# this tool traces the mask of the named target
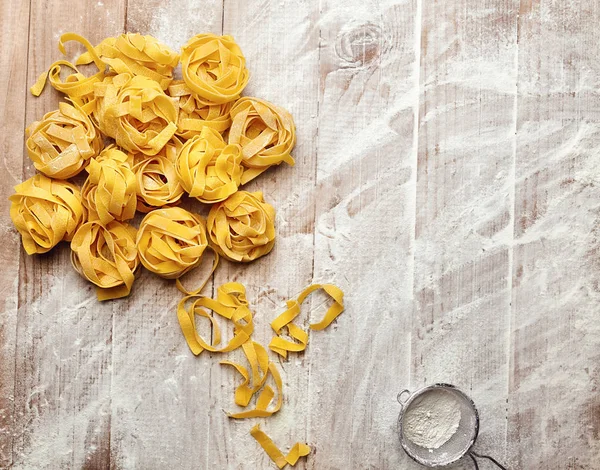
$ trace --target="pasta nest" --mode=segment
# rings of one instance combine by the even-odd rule
[[[198,265],[208,244],[204,221],[198,216],[178,207],[158,209],[147,214],[141,222],[136,241],[139,254],[142,264],[150,271],[168,279],[178,278],[193,268]]]
[[[89,220],[99,219],[101,223],[107,224],[113,220],[125,221],[134,217],[136,208],[137,194],[137,187],[135,175],[131,168],[130,162],[132,158],[114,147],[109,147],[103,151],[97,159],[92,159],[87,168],[88,176],[82,188],[83,203],[89,212]]]
[[[222,201],[226,199],[237,191],[242,177],[243,169],[241,165],[242,157],[241,148],[237,145],[228,145],[217,131],[210,128],[205,127],[199,136],[195,136],[184,144],[177,157],[176,168],[181,184],[191,197],[195,197],[202,202],[211,203]]]
[[[275,230],[274,226],[275,214],[274,208],[264,201],[262,192],[254,192],[238,191],[226,200],[213,206],[210,211],[207,220],[207,229],[213,248],[221,255],[232,261],[249,262],[269,253],[273,248],[275,241]]]
[[[231,36],[220,36],[213,34],[200,34],[191,38],[182,48],[181,61],[183,78],[187,86],[198,95],[198,100],[205,104],[221,104],[238,99],[249,80],[249,72],[246,66],[245,58],[240,48]]]
[[[114,37],[108,37],[95,47],[94,50],[101,60],[105,63],[117,74],[128,73],[134,76],[143,76],[158,82],[164,91],[172,80],[173,70],[179,62],[179,55],[167,46],[161,43],[154,37],[137,33],[127,33]],[[88,64],[94,60],[90,52],[80,55],[75,65]]]
[[[184,192],[175,168],[175,161],[177,153],[177,147],[181,147],[181,143],[177,141],[177,144],[172,142],[166,145],[157,155],[150,157],[141,154],[135,155],[133,170],[135,174],[137,183],[137,210],[146,213],[158,207],[168,206],[177,204],[181,198]]]
[[[290,153],[296,142],[295,127],[292,116],[287,111],[264,100],[256,98],[244,97],[235,103],[230,112],[232,122],[227,141],[232,144],[239,144],[242,148],[244,168],[247,168],[242,179],[242,185],[254,178],[271,166],[285,162],[291,165],[295,163]]]
[[[86,165],[90,158],[98,154],[103,145],[102,139],[90,119],[79,109],[67,103],[63,102],[59,104],[59,109],[46,114],[41,121],[34,122],[27,130],[29,136],[26,142],[28,154],[37,170],[52,178],[65,179],[77,175]]]
[[[101,129],[108,135],[114,138],[119,146],[131,152],[140,153],[150,156],[155,155],[164,147],[174,134],[177,128],[178,109],[172,99],[165,94],[157,82],[142,76],[134,76],[119,89],[114,101],[105,95],[104,111],[100,111],[99,121]]]
[[[201,131],[204,127],[209,127],[221,133],[225,132],[230,128],[231,120],[229,113],[233,102],[229,102],[221,104],[203,104],[198,98],[185,84],[183,81],[175,81],[168,87],[168,94],[176,100],[179,108],[178,128],[175,134],[185,139],[190,139],[195,135],[199,135]]]
[[[85,219],[85,210],[81,202],[81,195],[79,189],[74,185],[66,181],[50,179],[42,174],[37,174],[15,187],[15,194],[9,197],[11,203],[10,216],[15,226],[21,235],[24,248],[28,254],[43,253],[47,252],[62,240],[70,241],[77,229]]]
[[[134,273],[139,264],[139,260],[135,243],[136,229],[130,225],[116,221],[104,224],[97,220],[93,220],[82,225],[75,234],[71,242],[71,260],[74,267],[82,276],[97,286],[97,296],[99,300],[104,300],[128,296],[135,277]]]

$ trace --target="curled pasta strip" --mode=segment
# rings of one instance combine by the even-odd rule
[[[184,193],[175,166],[175,146],[167,144],[159,154],[149,157],[139,154],[144,158],[135,158],[136,163],[133,168],[137,181],[137,210],[141,212],[148,212],[157,207],[161,207],[174,205],[178,203]]]
[[[63,55],[67,54],[63,43],[70,41],[75,41],[80,43],[87,49],[90,59],[87,63],[94,62],[99,71],[94,75],[87,77],[79,71],[75,65],[65,60],[60,60],[53,63],[47,72],[42,73],[35,84],[29,89],[34,96],[39,96],[43,90],[48,79],[52,86],[59,91],[64,93],[73,98],[83,99],[87,97],[86,102],[91,98],[95,83],[102,81],[105,75],[106,64],[102,60],[95,52],[92,45],[83,37],[74,33],[65,33],[59,38],[58,48]],[[61,72],[63,66],[75,72],[66,77],[65,80],[61,80]]]
[[[157,209],[147,214],[142,221],[138,230],[136,243],[141,261],[145,268],[165,278],[171,279],[178,278],[199,264],[202,256],[208,245],[204,221],[198,216],[178,207]]]
[[[174,102],[163,91],[157,82],[142,76],[135,76],[126,83],[119,90],[114,103],[107,106],[100,122],[102,128],[106,134],[115,139],[118,145],[131,152],[139,152],[149,156],[156,155],[168,142],[173,136],[177,128],[178,111]]]
[[[167,46],[161,43],[154,37],[137,33],[126,33],[115,37],[108,37],[94,48],[95,53],[117,74],[128,73],[134,76],[143,76],[158,82],[163,90],[167,88],[172,80],[173,72],[179,61],[179,55]],[[91,53],[87,52],[78,58],[75,65],[88,64],[93,60]]]
[[[267,417],[272,415],[280,410],[282,405],[283,400],[282,391],[283,387],[281,377],[275,363],[269,362],[268,367],[268,371],[263,380],[265,382],[269,373],[273,378],[277,391],[277,398],[273,406],[269,409],[275,395],[275,392],[270,385],[264,385],[256,400],[255,408],[254,409],[228,414],[228,417],[235,419],[241,419],[263,417]],[[238,364],[231,363],[245,379],[248,374],[243,367]],[[256,359],[248,357],[246,359],[255,361]]]
[[[300,313],[300,306],[311,293],[319,289],[321,289],[330,296],[334,302],[326,312],[324,318],[319,322],[310,324],[310,329],[315,330],[323,330],[333,322],[344,310],[343,293],[337,286],[330,284],[313,284],[300,293],[297,299],[289,300],[287,304],[288,309],[271,322],[271,326],[275,332],[277,336],[272,339],[269,345],[269,348],[286,359],[288,352],[299,352],[305,350],[308,340],[308,333],[292,322]],[[282,330],[287,329],[289,336],[295,341],[290,341],[282,337]]]
[[[266,101],[257,98],[243,97],[236,102],[230,111],[232,122],[228,139],[229,143],[238,144],[242,147],[243,163],[246,169],[242,178],[242,185],[254,178],[271,166],[285,162],[291,165],[295,163],[290,153],[296,142],[295,127],[292,116],[285,110]]]
[[[176,167],[179,178],[184,189],[188,192],[190,196],[195,197],[202,202],[210,203],[223,201],[236,192],[239,186],[242,173],[241,161],[242,157],[240,147],[236,145],[227,145],[219,133],[211,128],[204,127],[199,136],[194,136],[184,144],[177,157]]]
[[[103,145],[101,135],[96,130],[93,124],[86,114],[79,109],[65,102],[60,102],[58,110],[46,114],[41,121],[34,122],[28,129],[29,136],[26,142],[27,151],[36,168],[47,176],[59,179],[64,179],[72,177],[79,173],[86,165],[90,158],[98,154]]]
[[[179,302],[177,309],[178,319],[184,336],[189,347],[193,354],[198,355],[204,350],[212,352],[227,352],[238,348],[249,339],[254,329],[252,313],[249,309],[245,294],[245,287],[238,283],[231,282],[220,286],[217,291],[217,299],[211,299],[207,297],[198,295],[188,295]],[[234,326],[233,336],[226,346],[219,348],[221,341],[221,333],[215,318],[205,311],[205,307],[232,322]],[[206,318],[212,323],[213,340],[210,344],[198,334],[195,321],[196,314]]]
[[[231,124],[231,119],[229,113],[233,102],[209,105],[201,103],[183,81],[175,81],[168,87],[168,95],[177,100],[179,108],[178,128],[176,134],[185,139],[189,139],[196,135],[199,135],[204,127],[209,127],[220,133],[223,133],[228,130]]]
[[[220,254],[229,260],[241,262],[249,262],[269,253],[273,248],[275,241],[275,230],[274,226],[275,210],[271,205],[265,202],[261,192],[250,193],[245,191],[238,191],[224,201],[213,206],[210,211],[207,220],[207,229],[212,246]]]
[[[250,431],[251,436],[256,440],[280,470],[287,465],[295,466],[300,457],[303,457],[309,455],[311,450],[309,446],[301,443],[297,443],[293,446],[288,454],[284,455],[267,434],[260,430],[259,424],[256,424]]]
[[[85,219],[85,210],[81,202],[81,195],[78,188],[69,182],[51,179],[41,174],[37,174],[15,187],[15,194],[9,197],[11,203],[10,216],[15,226],[21,235],[25,251],[29,254],[43,253],[47,252],[62,240],[70,241],[77,229]]]
[[[98,221],[91,221],[82,225],[75,234],[71,242],[71,261],[76,270],[85,278],[97,286],[97,297],[100,301],[128,296],[135,278],[134,273],[138,266],[139,260],[135,243],[136,229],[130,225],[114,221],[105,225]]]
[[[233,366],[240,374],[244,378],[244,382],[237,387],[235,393],[235,402],[238,406],[245,407],[249,404],[253,396],[264,384],[268,376],[269,357],[267,351],[259,343],[252,341],[248,341],[242,345],[242,347],[245,355],[251,367],[251,377],[246,368],[238,364],[231,361],[221,361],[220,364]]]
[[[213,34],[200,34],[191,38],[182,48],[181,61],[183,78],[187,86],[198,95],[198,100],[205,104],[220,104],[236,100],[240,95],[249,80],[249,76],[244,55],[239,47],[231,36],[220,36]]]
[[[137,189],[136,178],[129,163],[130,157],[113,146],[104,150],[97,159],[92,159],[87,167],[88,176],[82,188],[83,203],[88,210],[90,220],[99,219],[103,224],[107,224],[113,220],[125,221],[134,217],[137,203]]]

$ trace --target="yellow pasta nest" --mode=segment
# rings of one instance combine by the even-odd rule
[[[95,47],[94,50],[101,60],[105,63],[117,74],[128,73],[134,76],[143,76],[158,82],[164,91],[172,81],[173,71],[179,61],[179,55],[153,37],[136,33],[126,33],[116,37],[108,37]],[[88,52],[78,58],[76,65],[87,64],[93,61],[92,55]]]
[[[114,138],[118,145],[131,152],[138,152],[150,156],[155,155],[164,147],[174,134],[177,129],[178,110],[172,99],[165,94],[157,82],[142,76],[135,76],[120,88],[114,103],[108,106],[102,116],[101,127],[107,135]]]
[[[145,216],[140,225],[136,241],[141,261],[145,268],[167,279],[178,278],[193,268],[198,265],[208,244],[205,225],[202,219],[198,216],[178,207],[154,210]]]
[[[132,78],[131,74],[124,73],[124,74],[106,76],[101,81],[94,83],[93,89],[92,100],[89,104],[91,108],[90,118],[94,121],[102,133],[106,134],[105,121],[106,110],[117,103],[117,97],[120,91]]]
[[[237,44],[231,36],[220,36],[213,34],[200,34],[191,38],[182,48],[181,61],[183,78],[187,86],[198,95],[198,99],[205,104],[221,104],[238,99],[249,79],[249,73],[246,67],[245,57]]]
[[[10,215],[14,225],[22,236],[22,241],[25,251],[29,254],[43,253],[47,252],[62,240],[70,241],[75,232],[85,218],[85,210],[81,202],[81,195],[78,188],[69,182],[51,179],[41,174],[37,174],[15,187],[15,194],[9,197],[11,202]]]
[[[199,135],[204,127],[209,127],[221,133],[223,133],[229,129],[231,122],[229,112],[233,103],[231,102],[210,105],[204,104],[200,101],[196,97],[183,81],[175,81],[168,87],[168,94],[177,101],[179,108],[178,128],[176,134],[185,139],[189,139],[196,135]]]
[[[177,149],[175,144],[169,143],[157,155],[150,157],[140,154],[136,155],[133,170],[136,176],[137,186],[137,210],[146,213],[158,207],[170,206],[178,203],[184,193],[183,189],[176,171],[175,162]]]
[[[242,147],[243,159],[243,165],[247,168],[242,179],[242,185],[254,178],[271,166],[285,162],[291,165],[295,163],[290,153],[296,143],[295,127],[292,116],[285,110],[266,101],[257,98],[243,97],[235,103],[230,112],[232,120],[228,141],[233,144],[238,144]]]
[[[275,230],[274,226],[275,214],[274,208],[264,201],[262,192],[254,192],[238,191],[226,200],[213,206],[210,211],[207,220],[207,228],[213,248],[221,255],[232,261],[249,262],[269,253],[273,248],[275,241]]]
[[[102,139],[85,113],[68,103],[61,102],[58,110],[46,114],[41,121],[34,122],[28,129],[29,136],[26,142],[28,154],[37,170],[50,177],[64,179],[77,175],[85,166],[91,157],[95,156],[102,149]]]
[[[105,225],[98,221],[91,221],[84,224],[77,230],[71,242],[71,260],[74,267],[82,276],[97,286],[97,296],[99,300],[104,300],[128,296],[134,280],[134,273],[139,264],[139,260],[135,243],[136,229],[130,225],[114,221]]]
[[[222,201],[226,199],[237,191],[240,183],[243,170],[241,166],[242,155],[239,145],[227,145],[220,134],[211,128],[205,127],[199,136],[195,136],[186,142],[178,154],[176,162],[177,173],[184,189],[188,192],[190,196],[195,197],[202,202],[210,203]]]
[[[125,221],[134,217],[136,208],[137,194],[136,178],[129,163],[130,157],[113,146],[104,150],[97,159],[92,159],[87,167],[88,175],[82,189],[83,204],[89,210],[89,220],[99,219],[103,224],[107,224],[113,220]]]

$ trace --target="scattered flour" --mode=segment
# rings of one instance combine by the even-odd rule
[[[457,430],[461,419],[461,412],[458,403],[451,394],[442,390],[432,390],[424,394],[411,403],[404,416],[403,427],[405,436],[415,444],[428,449],[437,449],[450,440]]]

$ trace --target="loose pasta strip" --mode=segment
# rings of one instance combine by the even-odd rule
[[[264,384],[268,376],[269,357],[266,350],[259,343],[252,341],[248,341],[241,346],[251,368],[251,375],[246,368],[238,364],[231,361],[221,361],[220,364],[233,366],[245,380],[236,388],[235,395],[235,402],[238,406],[247,407],[253,396]]]
[[[245,287],[239,283],[231,282],[220,286],[217,291],[217,299],[213,299],[199,295],[187,295],[179,303],[177,309],[178,318],[182,332],[190,349],[195,355],[199,355],[202,351],[207,350],[211,352],[228,352],[236,349],[249,340],[254,329],[253,317],[248,305],[245,294]],[[233,338],[224,346],[219,348],[221,341],[221,333],[214,317],[210,315],[205,309],[209,309],[233,323]],[[206,318],[211,322],[213,333],[213,340],[210,344],[197,333],[195,317],[197,315]]]
[[[333,299],[333,303],[326,312],[323,319],[319,322],[310,324],[310,329],[315,330],[322,330],[331,324],[344,310],[343,293],[338,287],[331,284],[313,284],[300,293],[297,299],[293,299],[287,302],[288,309],[271,322],[271,326],[275,332],[277,336],[272,339],[268,348],[287,359],[287,352],[299,352],[305,350],[309,339],[308,333],[293,322],[296,317],[300,314],[300,306],[309,295],[316,290],[321,289]],[[282,330],[287,329],[289,335],[294,341],[290,341],[282,337]]]
[[[240,419],[262,417],[268,417],[279,411],[281,408],[283,400],[282,392],[283,386],[281,377],[275,363],[269,362],[268,367],[268,371],[262,380],[266,381],[268,375],[271,375],[275,383],[277,391],[277,397],[274,406],[269,409],[275,395],[275,391],[268,385],[262,386],[262,390],[257,398],[255,408],[251,410],[242,411],[237,413],[229,413],[228,416],[234,419]],[[258,389],[245,390],[240,392],[236,391],[236,404],[245,403],[241,400],[248,398],[247,405],[252,397]],[[227,364],[234,366],[239,373],[244,377],[244,383],[238,389],[243,386],[247,388],[247,379],[249,382],[249,377],[248,373],[241,365],[227,361]],[[252,369],[257,368],[257,358],[246,356],[251,365]]]
[[[62,240],[70,241],[78,228],[84,221],[86,212],[81,201],[81,195],[79,189],[74,185],[66,181],[50,179],[42,174],[37,174],[15,187],[15,194],[9,197],[11,203],[10,216],[15,226],[21,235],[24,248],[28,254],[44,253],[48,251]]]
[[[308,445],[300,443],[296,443],[292,448],[288,454],[284,456],[280,449],[275,444],[270,437],[261,430],[258,423],[251,429],[250,433],[254,439],[258,442],[278,468],[281,469],[287,465],[295,466],[300,457],[308,456],[311,450]]]

